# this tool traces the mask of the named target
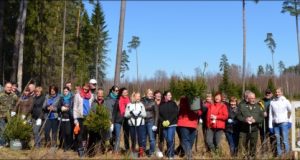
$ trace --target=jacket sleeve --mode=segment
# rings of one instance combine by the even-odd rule
[[[145,107],[141,102],[141,112],[140,116],[144,118],[146,117],[146,111]]]
[[[168,120],[172,121],[171,122],[177,119],[178,115],[178,107],[176,103],[174,102],[173,101],[172,108],[172,112],[170,114],[166,115]]]
[[[56,112],[58,111],[58,107],[60,106],[61,102],[61,98],[58,94],[57,96],[59,97],[57,97],[52,105],[54,109],[53,111]]]
[[[154,104],[153,106],[154,108],[154,125],[157,126],[158,125],[159,111],[158,106]]]
[[[221,120],[226,121],[228,118],[228,110],[226,105],[222,104],[221,112],[219,112],[217,116],[217,120]]]
[[[119,106],[118,108],[119,104],[118,106],[119,103],[117,99],[115,103],[113,106],[112,119],[112,123],[116,122],[115,121],[116,116],[117,117]]]
[[[259,112],[252,117],[254,118],[256,122],[254,123],[259,123],[263,122],[264,118],[264,112],[260,107],[258,104],[259,109],[258,107],[257,109],[258,111]]]
[[[50,111],[46,108],[48,107],[47,103],[48,99],[48,95],[46,95],[44,101],[43,106],[42,107],[45,112],[48,113]]]
[[[78,107],[79,105],[78,98],[78,94],[76,94],[74,98],[74,102],[73,111],[74,122],[75,124],[78,123],[77,117],[78,119],[79,116],[79,111]]]
[[[125,112],[124,117],[129,118],[131,117],[130,111],[131,113],[130,108],[130,104],[128,104],[125,109]]]
[[[273,128],[273,115],[272,106],[272,102],[270,102],[269,111],[269,128]]]
[[[243,112],[243,109],[244,105],[240,105],[238,108],[237,119],[238,120],[242,122],[245,122],[246,117],[245,116]]]

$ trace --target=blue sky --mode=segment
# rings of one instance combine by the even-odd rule
[[[207,72],[214,73],[219,72],[219,64],[221,55],[226,54],[230,63],[242,65],[242,1],[186,1],[127,1],[125,24],[125,32],[123,45],[123,49],[127,49],[127,45],[133,35],[140,37],[141,44],[138,49],[139,55],[139,72],[142,78],[146,77],[151,78],[156,70],[165,70],[169,75],[176,73],[190,76],[194,75],[196,67],[203,67],[204,62],[208,63]],[[278,63],[281,59],[288,66],[298,64],[295,18],[286,13],[282,15],[281,11],[282,1],[261,1],[257,4],[251,1],[246,1],[247,35],[247,64],[252,72],[257,73],[257,65],[262,65],[271,64],[271,54],[264,41],[268,32],[272,32],[277,45],[274,56],[275,64],[275,72],[278,73]],[[118,31],[120,10],[120,1],[101,1],[102,7],[104,11],[107,27],[111,41],[108,47],[109,66],[106,71],[108,78],[114,78],[114,70]],[[131,79],[134,79],[136,75],[136,67],[135,54],[129,52],[130,60],[130,69],[125,75]],[[93,6],[85,1],[85,6],[90,15],[93,10]]]

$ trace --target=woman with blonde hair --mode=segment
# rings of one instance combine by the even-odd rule
[[[129,103],[126,107],[124,116],[128,119],[128,124],[130,129],[130,133],[132,144],[131,148],[133,153],[135,150],[136,141],[136,137],[138,138],[139,150],[138,155],[139,157],[143,157],[145,148],[146,146],[146,137],[145,139],[146,132],[145,123],[146,111],[144,106],[143,103],[140,102],[141,98],[141,96],[139,92],[135,92],[132,94],[132,98],[131,103]]]

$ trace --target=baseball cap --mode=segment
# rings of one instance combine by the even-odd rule
[[[90,79],[89,83],[93,84],[97,84],[97,81],[94,79]]]

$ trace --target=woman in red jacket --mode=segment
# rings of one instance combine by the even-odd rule
[[[218,148],[218,146],[220,142],[223,131],[225,128],[225,123],[228,118],[228,112],[227,108],[225,104],[221,102],[222,98],[221,93],[219,92],[217,92],[214,97],[214,103],[208,106],[207,117],[207,123],[206,121],[207,126],[206,141],[208,145],[210,151],[211,151],[215,152]]]
[[[180,105],[179,103],[180,108],[179,113],[177,127],[178,125],[181,136],[181,144],[184,150],[187,159],[191,159],[192,157],[192,148],[194,141],[196,137],[196,131],[198,124],[198,120],[201,114],[201,112],[200,110],[196,111],[192,111],[190,108],[190,104],[189,99],[185,96],[180,99]],[[199,105],[200,107],[200,102]]]

